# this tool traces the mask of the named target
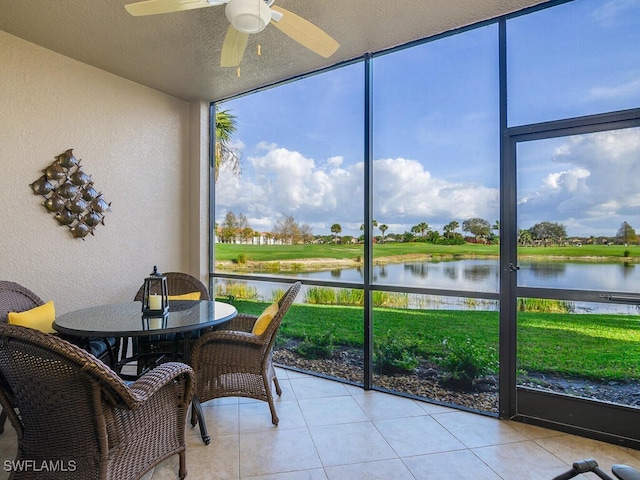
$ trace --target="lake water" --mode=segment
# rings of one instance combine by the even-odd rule
[[[467,259],[435,262],[414,262],[373,266],[373,279],[375,283],[393,285],[495,293],[499,292],[499,263],[497,259]],[[522,261],[518,273],[518,285],[526,287],[559,288],[640,294],[640,265],[631,265],[588,262],[575,263],[555,262],[528,262]],[[305,278],[319,280],[353,282],[363,282],[363,270],[355,268],[295,274],[304,282]],[[445,297],[432,298],[438,308],[455,308],[498,309],[497,301],[485,301],[469,302],[463,298]],[[585,303],[575,302],[574,307],[577,312],[627,313],[638,314],[638,306]],[[411,295],[413,306],[428,308],[429,299],[424,296]],[[257,292],[264,298],[270,299],[270,287],[264,284],[256,283]]]
[[[497,293],[499,289],[499,262],[495,259],[469,259],[437,262],[415,262],[374,266],[373,277],[375,283],[395,285]],[[520,262],[520,269],[517,273],[519,286],[530,287],[580,289],[619,292],[640,293],[640,266],[619,264],[546,262]],[[338,270],[296,274],[300,277],[327,280],[357,282],[363,281],[363,271],[359,269],[342,269]]]

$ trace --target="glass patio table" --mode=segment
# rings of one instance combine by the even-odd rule
[[[139,337],[156,338],[172,338],[174,346],[171,352],[165,352],[164,361],[175,360],[189,363],[190,342],[200,331],[221,325],[233,319],[237,314],[237,310],[230,304],[215,301],[192,301],[182,300],[169,302],[169,312],[166,318],[142,318],[142,304],[138,301],[116,304],[100,305],[77,310],[58,316],[53,324],[53,328],[61,334],[85,339],[114,337],[121,339],[120,354],[112,352],[116,372],[124,377],[137,377],[149,368],[139,368],[136,376],[122,374],[122,369],[125,365],[141,360],[137,347]],[[179,341],[183,342],[182,358],[177,357]],[[132,345],[132,355],[128,354],[129,338]]]

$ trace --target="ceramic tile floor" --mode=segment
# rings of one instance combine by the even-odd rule
[[[203,406],[212,440],[208,446],[201,441],[198,428],[187,426],[188,448],[187,455],[188,479],[197,480],[378,480],[468,479],[549,480],[567,469],[574,460],[591,457],[610,472],[611,463],[626,463],[640,469],[640,451],[514,422],[510,422],[377,392],[368,392],[356,387],[279,368],[278,373],[283,392],[277,403],[280,425],[273,427],[267,403],[233,398],[210,401]],[[143,480],[177,480],[177,457],[174,456],[147,474]],[[0,458],[12,460],[15,454],[15,433],[8,424],[5,433],[0,436]],[[0,469],[0,479],[8,478],[8,472]],[[591,474],[577,478],[598,478]]]

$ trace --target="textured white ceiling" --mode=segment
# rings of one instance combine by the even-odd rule
[[[221,68],[219,64],[221,47],[228,25],[222,6],[144,17],[131,17],[123,7],[134,0],[0,0],[0,29],[16,36],[96,67],[186,100],[218,100],[358,57],[368,52],[376,52],[545,2],[541,0],[277,0],[276,4],[293,12],[314,23],[338,41],[341,46],[332,57],[325,59],[307,50],[271,25],[262,32],[251,36],[238,78],[236,68]],[[261,45],[261,56],[257,55],[257,44]]]

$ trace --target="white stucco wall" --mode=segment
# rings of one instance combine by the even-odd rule
[[[0,279],[15,281],[31,289],[45,300],[54,300],[58,313],[96,304],[130,301],[155,264],[162,271],[188,271],[203,278],[207,264],[198,248],[206,242],[206,222],[190,239],[189,224],[199,226],[199,218],[204,214],[200,183],[207,184],[201,177],[207,169],[198,163],[205,157],[199,124],[190,135],[190,122],[203,120],[204,104],[190,104],[47,50],[0,31]],[[60,226],[41,204],[44,198],[34,194],[29,186],[56,157],[71,147],[77,158],[82,159],[83,170],[92,176],[95,186],[112,205],[103,225],[96,227],[94,235],[82,240],[73,238],[67,227]]]

